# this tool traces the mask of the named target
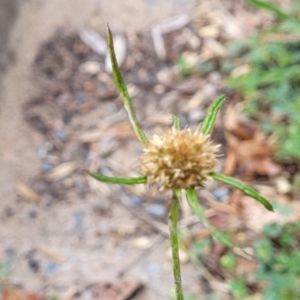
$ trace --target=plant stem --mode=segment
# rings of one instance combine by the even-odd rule
[[[169,214],[169,222],[170,240],[172,251],[173,268],[173,272],[175,284],[176,296],[176,300],[184,300],[183,296],[181,278],[180,262],[179,255],[178,235],[177,228],[178,214],[178,210],[180,195],[180,191],[178,190],[174,190],[173,192],[173,196]]]

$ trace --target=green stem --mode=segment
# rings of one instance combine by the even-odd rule
[[[115,54],[112,34],[108,25],[107,23],[107,30],[108,36],[107,38],[108,48],[111,60],[113,72],[113,76],[118,90],[121,97],[124,103],[125,109],[126,109],[131,123],[137,137],[143,146],[146,146],[147,142],[147,138],[140,125],[133,107],[131,98],[130,97],[127,89],[123,79],[117,62]]]
[[[178,210],[180,195],[180,190],[174,190],[173,192],[173,196],[169,214],[169,221],[170,241],[172,250],[173,270],[174,279],[175,283],[176,295],[176,300],[184,300],[182,288],[181,277],[180,263],[179,254],[178,235],[177,228],[178,214]]]
[[[199,203],[197,195],[195,189],[187,189],[186,192],[187,199],[190,206],[194,213],[200,218],[203,223],[203,224],[211,233],[214,237],[222,243],[231,248],[233,247],[233,244],[230,238],[226,234],[221,232],[215,227],[210,223],[205,214],[205,210],[203,208]]]
[[[145,176],[128,178],[118,177],[110,177],[100,174],[95,174],[88,172],[86,173],[88,174],[97,180],[102,182],[106,182],[116,184],[124,184],[129,185],[140,184],[144,184],[147,182],[147,178]]]
[[[174,129],[179,130],[180,130],[181,124],[181,122],[179,118],[175,116],[172,116],[173,125],[172,125]]]

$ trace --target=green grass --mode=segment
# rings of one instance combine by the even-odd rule
[[[227,82],[230,87],[236,89],[241,95],[245,102],[245,112],[250,116],[261,121],[262,129],[268,133],[275,133],[278,138],[277,144],[278,150],[278,157],[285,160],[291,160],[300,162],[300,140],[299,136],[300,120],[299,116],[300,112],[300,19],[298,19],[300,10],[300,3],[296,1],[291,8],[292,12],[284,12],[269,2],[263,1],[253,0],[248,2],[273,13],[279,19],[274,25],[258,33],[254,36],[245,41],[236,43],[230,48],[231,58],[224,65],[223,70],[228,74],[237,67],[243,65],[248,65],[250,71],[246,74],[242,74],[236,77],[229,76]]]

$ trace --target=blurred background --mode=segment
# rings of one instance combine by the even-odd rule
[[[183,266],[183,284],[187,299],[299,299],[299,253],[300,147],[299,124],[300,102],[299,92],[300,70],[300,5],[298,1],[186,0],[129,0],[125,2],[114,0],[0,0],[0,286],[3,299],[101,299],[105,300],[172,299],[173,280],[167,221],[170,196],[142,186],[127,187],[100,183],[86,176],[82,170],[103,173],[109,176],[137,176],[142,149],[134,135],[113,81],[106,46],[106,25],[107,21],[113,32],[118,60],[143,129],[149,134],[170,126],[172,115],[180,116],[183,126],[197,127],[203,121],[207,107],[221,94],[226,94],[228,99],[218,118],[212,137],[217,144],[221,144],[220,171],[245,181],[258,189],[275,207],[275,213],[267,212],[253,200],[225,186],[208,182],[206,189],[199,191],[199,197],[211,222],[222,231],[229,231],[237,247],[233,251],[216,242],[183,202],[180,215],[181,262]]]

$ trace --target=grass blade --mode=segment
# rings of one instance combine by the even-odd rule
[[[288,15],[276,6],[268,2],[257,0],[247,0],[245,1],[252,5],[259,8],[267,10],[272,13],[276,15],[278,18],[285,19],[289,18],[290,16]]]
[[[214,180],[227,184],[235,188],[240,190],[245,194],[251,197],[259,202],[264,205],[267,210],[271,211],[275,211],[269,201],[262,196],[257,190],[249,186],[243,182],[237,179],[216,172],[212,172],[210,175]]]
[[[147,138],[145,134],[142,130],[138,120],[136,116],[135,111],[132,104],[132,101],[129,95],[128,91],[121,74],[116,58],[115,54],[112,33],[107,23],[107,38],[108,48],[111,60],[113,72],[113,76],[118,90],[121,97],[124,103],[125,109],[126,109],[129,116],[129,118],[134,130],[137,137],[144,147],[147,143]]]
[[[206,135],[210,133],[211,131],[217,116],[218,112],[226,100],[226,96],[224,95],[223,95],[213,102],[213,103],[209,108],[206,116],[201,127],[201,132]]]
[[[258,8],[266,10],[272,13],[278,18],[280,19],[289,21],[299,26],[300,26],[300,21],[296,18],[293,17],[293,16],[286,13],[277,6],[269,2],[258,0],[246,0],[246,2]]]

